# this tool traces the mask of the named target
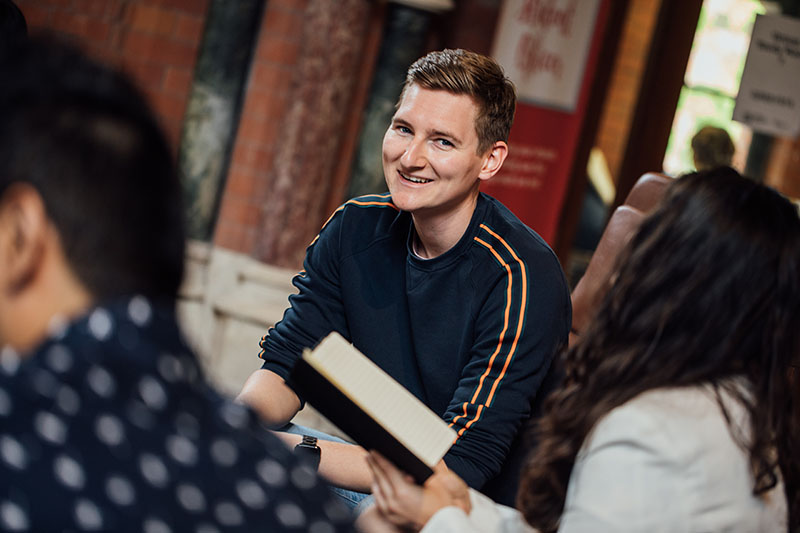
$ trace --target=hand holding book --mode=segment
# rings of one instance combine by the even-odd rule
[[[314,350],[306,350],[291,372],[289,382],[311,405],[365,449],[376,450],[421,484],[427,479],[455,440],[456,434],[442,419],[338,334],[333,332],[320,342]]]

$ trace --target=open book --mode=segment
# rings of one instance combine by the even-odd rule
[[[295,365],[289,377],[289,383],[304,399],[329,420],[367,450],[376,450],[420,483],[432,475],[432,469],[442,458],[456,439],[456,433],[428,407],[337,333],[333,332],[320,342],[314,350],[307,349]]]

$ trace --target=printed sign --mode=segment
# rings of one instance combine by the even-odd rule
[[[504,67],[506,74],[516,85],[519,101],[571,111],[576,107],[600,0],[506,0],[501,13],[494,56]]]
[[[777,136],[797,137],[800,132],[800,94],[797,90],[800,80],[800,20],[791,17],[776,15],[759,15],[756,19],[732,118],[747,125],[756,131]]]
[[[493,54],[515,84],[519,98],[514,123],[509,140],[509,155],[499,173],[482,186],[482,190],[498,199],[553,246],[558,231],[558,225],[570,177],[573,172],[578,142],[585,122],[585,112],[611,0],[506,0],[501,13]]]

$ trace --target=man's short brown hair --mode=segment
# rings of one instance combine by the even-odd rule
[[[515,112],[516,96],[513,84],[505,75],[499,64],[490,57],[461,49],[447,49],[432,52],[419,59],[409,67],[400,101],[408,88],[414,84],[426,89],[443,90],[459,95],[464,94],[473,98],[479,108],[475,126],[478,139],[478,153],[482,154],[497,141],[507,141]]]
[[[710,170],[722,166],[731,166],[732,161],[735,151],[735,146],[730,136],[726,130],[722,128],[711,126],[704,126],[692,137],[691,142],[695,166],[698,171]]]

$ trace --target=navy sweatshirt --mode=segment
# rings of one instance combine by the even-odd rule
[[[414,227],[410,213],[399,211],[388,194],[354,198],[336,210],[307,251],[303,269],[293,281],[300,293],[290,296],[290,306],[283,318],[261,341],[263,367],[285,378],[304,347],[312,347],[332,330],[339,332],[452,426],[459,436],[445,458],[445,463],[471,486],[479,489],[497,473],[521,424],[529,416],[531,403],[559,345],[566,341],[571,321],[570,295],[558,259],[544,241],[495,199],[481,193],[467,231],[453,248],[435,259],[421,259],[410,250]]]

